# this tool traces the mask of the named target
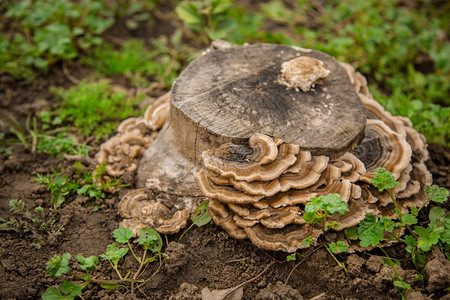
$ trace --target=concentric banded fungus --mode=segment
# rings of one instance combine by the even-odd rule
[[[156,100],[154,104],[148,107],[143,118],[130,118],[124,121],[118,126],[116,135],[101,145],[100,150],[96,155],[96,160],[98,164],[106,163],[106,174],[110,176],[117,177],[121,176],[126,172],[132,172],[136,171],[139,157],[143,154],[145,150],[153,141],[157,135],[157,131],[165,121],[168,111],[168,101],[170,98],[170,93],[167,93]]]
[[[131,168],[141,152],[121,145],[127,141],[140,145],[149,134],[162,127],[157,137],[146,150],[139,164],[137,174],[137,187],[171,195],[173,202],[169,206],[143,192],[124,197],[119,205],[125,224],[135,231],[145,224],[163,232],[171,232],[183,226],[171,221],[176,209],[180,210],[184,220],[195,205],[186,203],[185,196],[193,199],[210,198],[210,215],[214,221],[237,239],[249,238],[255,245],[264,249],[290,251],[304,247],[302,241],[309,236],[314,242],[323,233],[321,227],[305,223],[302,216],[309,198],[337,192],[349,206],[349,211],[344,215],[331,216],[329,221],[340,222],[339,231],[358,224],[367,213],[393,216],[394,207],[387,193],[379,191],[369,183],[377,168],[383,167],[390,171],[401,184],[393,190],[403,211],[425,201],[423,186],[431,184],[431,177],[424,164],[428,156],[425,139],[412,128],[412,124],[405,118],[393,116],[374,100],[368,89],[366,79],[349,65],[338,62],[326,54],[312,50],[279,45],[264,44],[232,47],[228,43],[226,47],[212,47],[189,65],[173,85],[171,94],[157,101],[154,107],[148,109],[144,117],[125,121],[119,129],[118,139],[130,131],[140,132],[140,138],[124,138],[112,146],[102,148],[97,160],[120,165],[116,169]],[[132,160],[122,166],[116,156],[117,151],[132,153]],[[145,135],[140,128],[148,130]]]
[[[364,164],[367,172],[359,178],[361,180],[368,183],[375,175],[376,169],[380,167],[385,169],[392,173],[396,180],[399,178],[402,171],[407,168],[411,159],[412,151],[410,146],[403,137],[396,133],[380,120],[376,120],[368,119],[366,126],[366,134],[364,140],[353,150],[353,154],[361,160]]]
[[[172,234],[177,232],[182,228],[186,226],[190,214],[188,209],[178,210],[172,211],[162,203],[148,198],[146,189],[138,189],[130,192],[123,197],[120,202],[118,207],[119,213],[124,219],[120,225],[132,229],[135,236],[137,236],[141,228],[146,227],[151,227],[163,234]]]

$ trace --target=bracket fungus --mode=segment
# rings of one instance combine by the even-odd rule
[[[343,215],[331,215],[328,222],[339,222],[338,231],[358,225],[367,213],[395,217],[393,204],[387,192],[379,192],[370,182],[377,168],[385,168],[401,183],[392,191],[397,198],[401,210],[406,211],[411,207],[425,203],[424,186],[431,184],[431,176],[425,165],[428,155],[425,138],[413,129],[409,119],[392,115],[373,99],[367,87],[366,79],[349,65],[338,61],[319,51],[281,45],[262,44],[234,47],[227,44],[227,47],[213,47],[191,63],[175,82],[171,91],[148,108],[143,118],[133,118],[125,121],[119,126],[117,135],[102,145],[97,157],[98,163],[106,163],[108,176],[119,176],[125,172],[136,172],[138,189],[125,195],[119,204],[120,215],[124,218],[123,225],[132,228],[135,233],[143,226],[151,226],[163,233],[173,233],[182,228],[198,203],[205,198],[210,199],[209,210],[212,219],[236,239],[249,239],[260,248],[292,252],[305,246],[303,242],[306,237],[314,242],[324,233],[321,227],[306,223],[303,217],[306,205],[312,198],[337,192],[348,205],[349,211]]]

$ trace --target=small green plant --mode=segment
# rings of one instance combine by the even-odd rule
[[[393,261],[386,252],[382,248],[382,250],[386,256],[382,262],[383,265],[386,269],[395,287],[396,287],[400,290],[402,295],[402,299],[404,298],[404,294],[407,290],[411,289],[411,285],[404,281],[402,277],[398,274],[396,267],[396,266],[400,266],[400,262],[396,261]],[[392,269],[393,273],[391,271]]]
[[[86,0],[79,2],[63,0],[27,0],[18,2],[12,1],[7,7],[5,18],[14,27],[18,29],[13,35],[0,34],[0,72],[6,72],[16,77],[31,80],[35,77],[35,70],[47,72],[48,66],[60,60],[70,60],[77,57],[80,49],[85,50],[92,46],[101,44],[102,39],[98,36],[114,23],[112,11],[107,9],[102,0]]]
[[[320,223],[324,233],[331,229],[336,229],[341,225],[335,221],[328,222],[328,216],[338,213],[342,215],[349,211],[347,203],[342,200],[339,194],[329,194],[325,196],[312,197],[305,207],[305,211],[303,218],[307,223],[311,224]],[[328,244],[324,241],[322,241],[322,245],[326,248],[329,253],[341,268],[347,273],[347,270],[345,264],[341,262],[336,258],[335,254],[347,251],[349,246],[343,241],[332,242]],[[308,246],[313,243],[312,236],[307,236],[302,242],[302,246]],[[289,261],[296,260],[296,251],[295,253],[288,255],[286,259]]]
[[[169,38],[163,36],[157,39],[152,39],[148,51],[146,48],[143,41],[131,39],[126,42],[117,51],[111,44],[105,44],[94,49],[92,55],[83,59],[84,63],[94,67],[102,73],[108,75],[113,75],[122,74],[129,79],[130,83],[137,87],[146,87],[150,85],[150,81],[156,81],[159,88],[169,88],[180,73],[181,67],[189,62],[194,58],[200,54],[187,45],[182,43],[182,36],[181,31],[177,31]]]
[[[76,181],[68,180],[68,177],[63,175],[59,173],[53,174],[45,174],[47,175],[38,174],[34,181],[39,184],[44,184],[51,193],[52,195],[51,201],[51,205],[53,209],[58,209],[65,201],[67,197],[71,194],[75,193],[79,187],[79,185]]]
[[[90,83],[86,81],[81,82],[80,84],[67,90],[61,89],[53,89],[52,91],[57,95],[61,102],[57,113],[63,121],[72,124],[77,132],[87,137],[93,135],[98,139],[105,138],[114,131],[120,121],[137,112],[133,106],[136,102],[136,98],[128,99],[124,93],[112,91],[111,86],[107,80],[98,80],[100,81]]]
[[[13,153],[12,152],[11,148],[7,147],[0,147],[0,154],[4,153],[9,154]],[[5,137],[5,133],[0,133],[0,144],[2,145],[6,144],[4,139]]]
[[[323,243],[324,246],[335,261],[344,271],[348,276],[348,271],[344,263],[338,260],[335,255],[347,251],[349,247],[347,243],[343,241],[339,241],[335,242],[331,242],[327,247],[326,243]]]
[[[85,196],[89,198],[88,204],[94,205],[94,210],[98,209],[97,203],[105,198],[105,192],[109,192],[115,188],[124,186],[120,181],[120,179],[113,178],[106,181],[99,181],[98,178],[104,174],[105,170],[104,165],[98,166],[94,171],[90,170],[84,170],[80,163],[76,162],[74,165],[75,173],[73,177],[69,179],[68,176],[62,175],[60,172],[56,171],[46,174],[37,174],[37,177],[32,180],[39,184],[44,184],[51,193],[52,194],[51,203],[52,208],[56,210],[70,197],[76,194]]]
[[[191,217],[192,224],[182,233],[179,239],[180,241],[184,235],[195,225],[199,227],[203,226],[207,224],[211,221],[211,218],[208,212],[208,209],[209,201],[204,201],[195,209],[194,213]]]
[[[100,261],[96,256],[85,257],[80,254],[76,255],[78,266],[84,273],[73,270],[69,267],[69,261],[72,254],[66,253],[60,256],[56,255],[47,262],[46,271],[51,277],[61,278],[63,274],[68,274],[77,280],[81,280],[83,284],[77,284],[66,280],[57,287],[49,287],[42,295],[42,299],[67,299],[67,296],[71,298],[82,295],[82,291],[90,284],[97,284],[106,289],[114,289],[130,285],[133,296],[136,285],[141,286],[148,282],[160,269],[162,262],[162,257],[167,255],[160,253],[163,245],[161,237],[156,231],[150,228],[142,228],[139,233],[138,243],[142,249],[142,257],[137,255],[130,242],[133,237],[133,233],[130,229],[123,227],[119,227],[113,231],[114,236],[116,241],[108,245],[105,254],[100,255],[101,258],[109,262],[111,266],[117,274],[119,278],[118,280],[104,280],[92,275]],[[135,272],[128,271],[125,276],[121,273],[119,264],[130,251],[139,265]],[[146,279],[141,279],[147,268],[150,263],[159,260],[159,267]],[[126,244],[128,247],[122,247],[121,244]],[[148,255],[149,251],[154,255]]]
[[[448,247],[449,242],[448,235],[450,231],[450,215],[445,213],[443,209],[439,207],[432,207],[429,213],[428,227],[418,226],[411,227],[419,222],[417,217],[420,210],[427,206],[429,202],[443,203],[447,200],[449,193],[445,188],[441,188],[435,185],[426,187],[427,202],[419,208],[412,207],[411,214],[402,213],[399,208],[396,200],[391,191],[392,188],[398,185],[393,176],[386,169],[379,168],[371,182],[376,187],[381,191],[386,190],[390,195],[394,203],[398,220],[393,220],[389,218],[385,217],[378,218],[374,215],[368,214],[358,227],[357,232],[362,247],[372,246],[376,246],[381,242],[385,240],[396,240],[405,243],[415,265],[420,268],[424,265],[425,252],[429,251],[432,245],[437,245],[442,249]],[[409,233],[402,238],[399,234],[402,228],[406,228]],[[384,233],[388,233],[387,238]]]
[[[41,125],[39,129],[37,118],[28,116],[25,122],[25,129],[23,129],[17,120],[12,116],[7,117],[0,115],[0,119],[6,123],[11,133],[15,135],[16,139],[4,140],[0,140],[1,144],[10,145],[20,144],[33,153],[44,153],[61,157],[65,154],[80,155],[88,155],[88,146],[77,143],[74,138],[67,136],[68,127],[59,127],[52,129],[50,127],[61,124],[59,118],[55,118],[51,120],[48,114],[43,113],[39,115]]]
[[[236,30],[238,26],[237,22],[229,16],[229,12],[232,8],[233,1],[229,0],[221,1],[223,0],[206,0],[202,1],[182,1],[177,5],[176,10],[177,15],[184,23],[187,27],[201,34],[203,41],[207,43],[208,40],[223,39],[229,36],[232,32]]]
[[[293,253],[292,253],[286,256],[286,261],[296,261],[297,259],[297,253],[295,252]]]
[[[347,203],[342,200],[339,194],[329,194],[325,196],[316,197],[312,197],[305,207],[305,211],[303,218],[306,222],[312,224],[316,223],[320,223],[324,232],[331,228],[338,228],[339,226],[338,222],[332,221],[331,223],[327,224],[328,219],[327,219],[330,214],[334,214],[338,213],[343,215],[349,210]]]
[[[117,0],[112,2],[108,4],[118,17],[126,19],[125,26],[130,30],[135,30],[139,27],[140,23],[149,23],[153,25],[154,19],[152,13],[155,11],[158,0],[142,1]]]
[[[421,210],[431,202],[440,203],[444,203],[447,199],[449,195],[449,191],[434,185],[425,187],[425,191],[427,196],[427,200],[425,204],[419,208],[415,207],[411,208],[411,213],[402,213],[394,196],[391,189],[398,185],[391,173],[382,168],[378,168],[375,176],[370,182],[381,191],[387,191],[393,201],[395,208],[397,220],[386,217],[378,217],[368,213],[357,228],[350,228],[345,231],[347,237],[353,239],[358,238],[360,241],[360,247],[366,247],[371,246],[375,247],[379,246],[381,242],[394,240],[405,244],[408,253],[417,269],[421,269],[425,266],[426,254],[432,246],[436,246],[450,258],[448,252],[450,241],[449,237],[450,231],[450,214],[446,213],[441,207],[435,206],[430,209],[426,227],[418,225],[418,215]],[[392,276],[395,285],[403,291],[411,287],[399,277],[394,268],[395,275]],[[407,234],[402,237],[400,233],[407,229]]]
[[[25,207],[25,202],[21,200],[10,200],[9,204],[13,217],[8,220],[0,217],[0,231],[14,231],[23,234],[31,234],[33,239],[30,245],[39,250],[45,243],[46,234],[64,231],[64,226],[56,222],[55,215],[51,210],[47,212],[42,206],[35,207],[33,211],[31,211]]]

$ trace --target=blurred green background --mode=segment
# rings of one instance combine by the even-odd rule
[[[67,90],[51,89],[61,102],[53,116],[69,123],[79,114],[85,114],[89,120],[90,109],[94,111],[99,107],[85,108],[84,112],[74,109],[73,95],[88,93],[93,89],[106,88],[101,93],[107,101],[118,101],[114,93],[105,96],[108,83],[101,78],[123,77],[130,88],[141,89],[152,87],[153,92],[168,90],[182,69],[214,39],[223,39],[235,44],[265,42],[286,44],[321,50],[344,62],[350,63],[368,79],[373,97],[392,113],[410,118],[415,128],[424,134],[429,141],[450,146],[450,97],[450,48],[449,37],[450,1],[387,0],[299,1],[235,1],[229,0],[179,1],[157,1],[124,0],[114,1],[84,0],[79,1],[61,0],[36,0],[6,1],[0,3],[0,74],[9,74],[17,80],[32,82],[39,77],[51,76],[52,70],[68,63],[93,68],[96,73]],[[79,134],[106,138],[107,132],[98,132],[80,129]],[[141,98],[138,93],[131,102]]]

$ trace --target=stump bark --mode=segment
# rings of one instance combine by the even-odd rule
[[[247,144],[250,136],[257,132],[281,139],[287,143],[298,144],[302,150],[307,150],[316,155],[326,155],[332,158],[339,157],[354,147],[363,138],[366,119],[365,108],[355,91],[346,72],[333,57],[318,51],[281,45],[265,44],[258,44],[211,51],[193,61],[173,84],[169,117],[155,142],[147,149],[139,165],[137,177],[138,186],[181,195],[199,196],[201,194],[194,180],[194,169],[200,166],[202,152],[219,146],[225,143]],[[320,60],[329,72],[328,76],[307,92],[280,84],[281,64],[302,56],[311,57]]]

